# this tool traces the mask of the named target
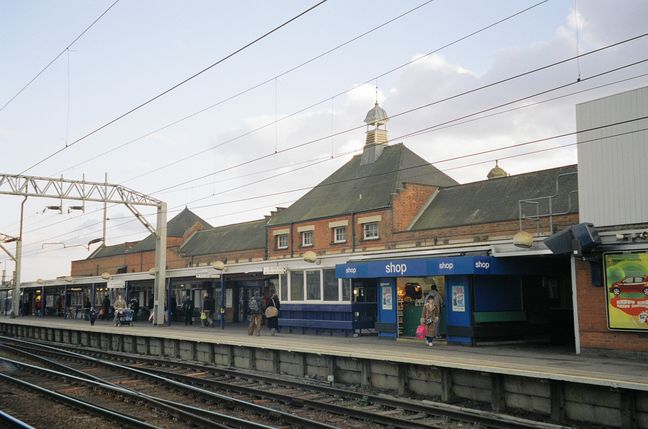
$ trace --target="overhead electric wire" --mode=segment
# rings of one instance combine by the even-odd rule
[[[333,133],[275,151],[257,157],[219,170],[183,181],[176,184],[159,189],[151,193],[152,195],[190,183],[227,171],[303,147],[325,140],[364,128],[364,124]],[[419,110],[426,108],[492,87],[507,82],[575,60],[577,56],[574,56],[546,65],[539,67],[483,85],[409,109],[387,116],[391,119],[412,113]],[[643,34],[578,55],[581,57],[600,52],[604,50],[648,36],[648,32]],[[560,88],[585,81],[587,79],[580,79],[569,84],[561,85]],[[642,61],[621,67],[613,70],[617,71],[622,68],[631,66],[648,60],[644,59]],[[549,91],[542,91],[540,95]],[[604,74],[600,72],[597,76]],[[499,107],[506,105],[502,103]]]
[[[545,142],[579,134],[595,131],[648,119],[648,115],[627,120],[616,122],[572,132],[558,134],[501,147],[479,151],[415,165],[399,169],[326,183],[321,183],[317,186],[333,186],[345,183],[374,177],[378,177],[393,173],[425,167],[429,165],[438,164],[468,158]],[[648,127],[584,140],[570,144],[536,150],[526,153],[515,154],[503,157],[499,157],[496,159],[506,159],[558,149],[569,146],[584,144],[620,136],[628,135],[644,131],[648,131]],[[243,202],[313,189],[316,185],[303,187],[226,201],[192,207],[195,209],[218,206]],[[87,225],[47,239],[48,241],[86,229]],[[493,161],[489,160],[448,168],[452,170]],[[138,220],[132,219],[110,227],[112,229]],[[439,171],[446,171],[444,168]]]
[[[140,109],[169,93],[213,68],[262,40],[277,31],[303,16],[320,6],[329,0],[320,0],[319,2],[310,7],[277,26],[251,41],[209,65],[149,99],[143,102],[86,134],[48,155],[44,158],[28,167],[18,174],[23,174],[67,149],[83,141],[87,138]]]
[[[78,35],[59,53],[32,78],[15,94],[7,101],[0,108],[0,113],[21,94],[36,80],[55,62],[65,53],[105,15],[120,1],[116,0]]]
[[[187,160],[252,134],[288,119],[356,89],[360,85],[367,84],[421,60],[431,55],[485,31],[548,2],[550,0],[543,0],[489,24],[418,57],[370,78],[359,84],[337,93],[322,100],[299,109],[292,113],[267,123],[254,129],[203,150],[194,153],[149,171],[143,174],[127,179],[123,183],[128,182]],[[89,158],[63,170],[58,171],[57,174],[79,166],[120,149],[192,118],[251,91],[310,63],[395,20],[429,3],[429,1],[409,11],[347,41],[277,75],[208,106],[137,137]]]
[[[434,130],[438,127],[447,126],[448,123],[466,118],[467,117],[477,115],[489,111],[527,99],[535,97],[539,94],[543,94],[560,89],[564,88],[566,85],[560,85],[550,90],[542,91],[541,93],[537,93],[489,108],[478,111],[471,114],[456,118],[452,121],[447,121],[428,127],[405,134],[404,136],[416,135],[425,132],[429,132]],[[647,61],[648,59],[644,59],[644,60],[615,68],[607,71],[596,74],[581,80],[581,81],[572,82],[571,84],[575,84],[584,82],[588,80],[594,79],[630,66]],[[27,232],[33,232],[39,229],[49,228],[49,225],[44,227],[29,231]],[[397,140],[403,137],[403,136],[399,136],[390,140]],[[213,194],[201,199],[205,199],[213,196]],[[56,223],[60,223],[70,220],[68,219]],[[518,107],[520,108],[525,107],[529,107],[529,105]],[[47,239],[58,238],[59,236]],[[100,211],[99,209],[94,212]],[[260,181],[256,181],[257,184]]]

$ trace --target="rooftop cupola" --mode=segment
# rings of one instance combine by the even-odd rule
[[[388,141],[386,124],[389,120],[388,116],[385,110],[379,106],[377,99],[374,106],[374,107],[367,112],[364,122],[367,124],[366,139],[361,161],[361,165],[369,164],[372,163],[379,158]]]
[[[503,169],[498,165],[498,160],[496,160],[496,166],[491,169],[487,175],[488,180],[497,178],[506,177],[510,175]]]

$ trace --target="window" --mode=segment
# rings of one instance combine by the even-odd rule
[[[379,235],[378,222],[371,222],[369,223],[364,223],[363,226],[363,239],[365,240],[369,240],[378,239]]]
[[[302,247],[308,247],[313,245],[313,231],[303,231],[305,232],[301,232],[301,239]]]
[[[335,270],[331,269],[324,269],[323,272],[323,289],[324,301],[339,301],[339,284],[338,280],[336,276]]]
[[[281,275],[280,276],[280,286],[281,284],[279,298],[281,300],[287,300],[289,299],[288,290],[288,284],[287,275],[283,274]]]
[[[304,301],[304,275],[303,271],[290,271],[290,301]]]
[[[280,234],[276,236],[276,239],[277,249],[284,249],[288,248],[288,234]]]
[[[335,227],[333,230],[333,242],[336,243],[342,243],[346,242],[347,238],[346,237],[346,228],[345,226],[341,226],[339,227]]]
[[[312,271],[306,271],[307,300],[321,300],[321,285],[320,270],[316,270]]]
[[[342,279],[342,301],[350,301],[351,299],[351,295],[352,279]]]

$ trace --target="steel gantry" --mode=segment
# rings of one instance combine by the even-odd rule
[[[25,201],[30,197],[57,199],[61,201],[60,207],[62,211],[63,200],[69,200],[104,203],[104,210],[107,203],[125,205],[135,216],[156,238],[156,257],[154,295],[154,312],[156,321],[164,321],[164,307],[166,270],[167,206],[165,202],[125,187],[105,182],[96,182],[44,177],[4,174],[0,173],[0,195],[23,196],[20,218],[20,230],[17,237],[4,236],[10,239],[2,242],[16,242],[16,252],[12,257],[16,264],[16,274],[14,280],[12,310],[14,315],[18,315],[20,292],[21,259],[23,235],[23,214]],[[156,229],[151,225],[137,208],[137,206],[153,206],[157,208]],[[103,246],[105,244],[105,228]]]

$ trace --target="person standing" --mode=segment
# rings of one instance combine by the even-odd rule
[[[212,315],[214,311],[215,306],[214,304],[214,300],[210,297],[208,293],[205,293],[203,301],[201,319],[201,323],[202,327],[213,326],[213,320]]]
[[[127,305],[125,300],[124,299],[121,294],[118,294],[118,296],[114,304],[114,321],[115,325],[117,325],[117,321],[120,316]]]
[[[249,337],[255,333],[257,337],[260,335],[263,309],[262,308],[262,303],[259,292],[258,290],[255,290],[254,295],[250,299],[248,303],[249,320],[248,333]]]
[[[426,340],[428,346],[432,346],[435,335],[435,330],[439,320],[439,307],[435,304],[433,296],[427,295],[427,301],[423,308],[422,316],[421,320],[421,324],[425,326],[426,330],[425,334]]]
[[[102,319],[107,319],[108,317],[110,306],[110,300],[107,294],[103,297],[102,304]]]
[[[426,301],[430,296],[433,297],[436,306],[438,310],[440,316],[443,303],[441,295],[437,288],[436,284],[432,283],[430,291],[426,297]],[[437,321],[435,329],[435,338],[441,338],[440,333],[440,325]]]
[[[193,323],[193,318],[194,304],[192,299],[191,298],[190,292],[188,292],[185,299],[183,303],[183,308],[185,319],[185,325],[192,325]]]
[[[272,337],[278,332],[279,327],[278,323],[280,306],[280,301],[275,291],[270,289],[270,295],[271,295],[265,310],[265,315],[267,320],[267,324],[270,329]]]

